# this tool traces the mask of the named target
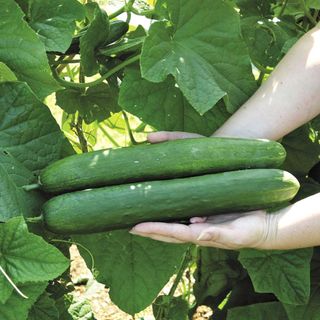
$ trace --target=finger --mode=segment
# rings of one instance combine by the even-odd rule
[[[196,223],[205,223],[207,221],[208,217],[192,217],[191,219],[190,217],[190,222],[191,224]]]
[[[174,238],[168,237],[157,235],[151,234],[137,233],[133,231],[129,231],[131,234],[144,237],[150,238],[154,240],[170,243],[178,243],[180,244],[185,242],[183,241],[181,241]]]
[[[146,236],[146,235],[154,237],[158,237],[158,236],[167,238],[174,239],[181,242],[194,242],[198,237],[201,233],[205,227],[208,227],[208,225],[202,224],[195,224],[190,226],[176,223],[149,222],[148,222],[146,223],[142,223],[135,226],[131,230],[134,234]]]
[[[147,139],[150,143],[157,143],[166,141],[171,140],[184,139],[189,138],[193,138],[202,137],[201,135],[194,133],[181,132],[177,131],[173,132],[165,131],[158,131],[160,132],[156,132],[150,133],[148,134]]]
[[[218,215],[207,217],[207,218],[206,222],[212,224],[219,224],[236,220],[236,219],[247,216],[256,214],[262,211],[260,210],[254,210],[256,211],[240,212],[234,213],[230,213]]]

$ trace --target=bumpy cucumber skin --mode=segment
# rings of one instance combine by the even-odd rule
[[[39,181],[45,192],[57,193],[88,188],[142,181],[148,181],[199,175],[209,173],[251,168],[278,168],[284,161],[286,153],[282,145],[274,141],[224,138],[196,138],[171,141],[150,145],[142,145],[124,148],[97,151],[68,157],[51,164],[40,174]]]
[[[207,216],[219,213],[234,212],[274,207],[292,199],[299,189],[299,181],[289,173],[278,169],[249,169],[185,178],[128,184],[78,191],[57,196],[49,200],[43,207],[43,217],[46,228],[54,233],[67,234],[92,233],[130,227],[140,222],[149,221],[171,221],[196,216]]]

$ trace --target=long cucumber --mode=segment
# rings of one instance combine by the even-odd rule
[[[43,210],[43,217],[46,228],[52,232],[64,234],[91,233],[129,227],[142,221],[169,221],[187,218],[194,216],[207,216],[219,213],[234,212],[274,207],[292,199],[299,189],[299,182],[290,173],[277,169],[249,169],[185,178],[128,184],[79,191],[68,193],[54,197],[45,204]]]
[[[68,157],[51,164],[40,174],[39,181],[43,190],[47,192],[58,193],[81,189],[134,182],[192,176],[216,172],[220,172],[250,168],[277,168],[283,163],[286,153],[283,147],[275,141],[225,138],[195,138],[193,139],[176,140],[157,144],[136,146],[123,148],[97,151]]]

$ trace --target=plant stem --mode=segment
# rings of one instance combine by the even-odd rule
[[[31,217],[27,217],[26,220],[27,222],[32,223],[36,223],[43,222],[43,215],[39,215],[41,216]]]
[[[101,83],[108,78],[125,67],[139,60],[140,58],[140,54],[139,54],[128,59],[119,64],[112,69],[110,70],[101,77],[98,79],[94,81],[85,83],[77,83],[71,82],[61,79],[54,68],[52,68],[52,72],[53,76],[56,80],[58,82],[63,86],[67,88],[83,88],[92,87],[97,85]]]
[[[148,10],[140,11],[132,7],[131,10],[131,12],[137,15],[142,16],[150,17],[151,15],[155,13],[155,11],[153,10]]]
[[[22,186],[22,189],[26,191],[30,191],[39,189],[40,188],[40,184],[38,183],[33,183],[35,184],[26,185]]]
[[[113,19],[119,15],[125,12],[127,12],[131,11],[133,5],[135,0],[131,0],[119,9],[113,13],[109,15],[109,19],[111,20]]]
[[[190,261],[191,256],[190,252],[191,248],[192,245],[190,245],[186,251],[185,253],[182,261],[178,272],[174,282],[170,290],[168,295],[169,297],[173,297],[175,292],[182,277],[184,273],[184,272],[188,265]]]
[[[26,299],[28,299],[28,297],[22,293],[12,280],[2,267],[0,265],[0,270],[1,272],[11,285],[18,294],[22,297]]]
[[[288,1],[289,0],[284,0],[279,13],[277,17],[280,18],[283,14],[287,5]]]
[[[262,71],[260,71],[259,77],[257,81],[258,86],[261,86],[262,83],[265,75],[266,74]]]
[[[123,110],[122,113],[124,118],[128,133],[130,140],[133,145],[137,145],[138,144],[133,135],[130,125],[129,120],[127,115]]]
[[[311,14],[309,10],[306,5],[305,0],[300,0],[301,3],[303,7],[305,15],[313,26],[314,26],[318,23],[317,22]]]
[[[94,273],[95,261],[93,256],[89,249],[84,246],[81,244],[77,242],[71,241],[60,239],[52,239],[51,242],[57,242],[71,244],[75,244],[75,245],[80,247],[88,253],[90,257],[91,261],[91,270],[92,274]]]

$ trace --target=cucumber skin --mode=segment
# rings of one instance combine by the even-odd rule
[[[54,197],[45,204],[42,211],[45,227],[52,232],[62,234],[69,234],[92,233],[130,227],[138,223],[148,221],[170,221],[197,216],[208,216],[219,213],[235,212],[274,207],[292,199],[299,189],[299,183],[296,178],[289,173],[278,169],[248,169],[186,178],[129,184],[85,190],[68,193]]]
[[[59,193],[88,188],[142,181],[148,181],[171,178],[175,178],[198,175],[209,173],[251,168],[280,167],[285,158],[286,153],[282,145],[274,141],[227,138],[196,138],[171,141],[149,145],[142,145],[117,149],[103,150],[67,157],[50,165],[40,174],[39,181],[43,191],[51,193]]]

